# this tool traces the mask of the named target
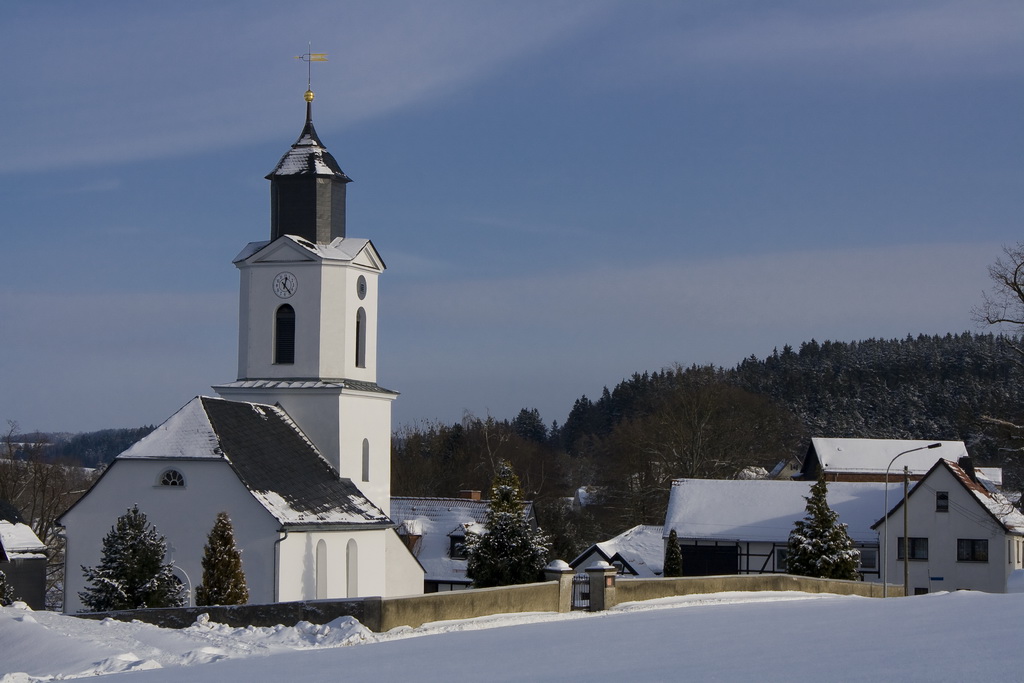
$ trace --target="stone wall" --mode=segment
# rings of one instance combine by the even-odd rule
[[[236,627],[255,626],[293,625],[301,621],[322,624],[343,616],[352,616],[372,631],[383,632],[399,626],[417,627],[426,623],[509,613],[569,611],[571,589],[571,573],[565,572],[559,580],[514,586],[437,593],[404,597],[305,601],[256,605],[147,609],[99,613],[82,613],[74,616],[93,619],[112,618],[123,621],[137,620],[169,628],[183,628],[193,624],[199,615],[207,613],[212,621]],[[809,578],[780,574],[640,579],[613,579],[598,600],[593,599],[609,568],[595,569],[593,576],[592,604],[606,609],[621,603],[684,595],[737,591],[794,591],[882,597],[882,584]],[[903,586],[889,585],[889,596],[903,596]]]

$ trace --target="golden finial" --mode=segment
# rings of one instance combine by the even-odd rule
[[[314,94],[312,90],[307,90],[304,95],[305,101],[310,104],[313,100],[315,95]]]

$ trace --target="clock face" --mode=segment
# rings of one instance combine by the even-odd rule
[[[275,278],[273,282],[273,290],[276,295],[281,298],[290,298],[295,292],[297,288],[297,279],[291,272],[281,272]]]

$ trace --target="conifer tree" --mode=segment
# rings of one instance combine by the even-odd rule
[[[528,583],[538,581],[548,556],[549,545],[546,535],[540,530],[532,527],[523,510],[522,493],[518,478],[507,461],[501,461],[490,492],[490,501],[486,521],[486,531],[482,534],[469,533],[466,538],[467,576],[472,579],[474,587],[484,587]]]
[[[811,495],[807,497],[806,518],[796,522],[788,540],[787,572],[791,574],[822,578],[855,580],[861,578],[857,570],[859,554],[847,532],[847,525],[838,522],[838,515],[827,504],[827,485],[822,474],[811,488]]]
[[[100,565],[93,567],[81,567],[90,588],[78,594],[89,611],[105,611],[126,609],[181,606],[185,601],[185,590],[173,574],[173,564],[165,563],[166,541],[148,521],[144,513],[134,506],[116,520],[115,524],[104,538]]]
[[[682,576],[683,567],[682,564],[682,554],[676,531],[673,528],[670,532],[665,552],[663,572],[663,576],[668,577],[675,577]]]
[[[236,605],[248,603],[248,593],[245,576],[242,567],[241,552],[236,546],[231,522],[226,512],[220,512],[208,537],[202,561],[203,573],[202,582],[198,587],[196,593],[196,605]]]
[[[0,571],[0,606],[10,606],[17,598],[14,592],[13,586],[11,585],[3,571]]]

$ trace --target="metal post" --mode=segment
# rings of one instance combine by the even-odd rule
[[[887,543],[888,519],[889,512],[888,503],[888,494],[889,472],[895,460],[905,454],[925,449],[932,449],[941,447],[942,443],[935,443],[907,450],[899,453],[893,457],[888,466],[885,473],[885,481],[883,523],[882,562],[882,570],[883,598],[887,596],[887,571],[888,549]],[[906,510],[906,492],[903,503]],[[905,546],[904,553],[906,559],[906,547]],[[904,537],[906,540],[906,533]]]
[[[909,543],[908,520],[908,504],[907,504],[909,488],[909,468],[904,465],[903,529],[904,537],[904,596],[910,596],[909,583]]]

